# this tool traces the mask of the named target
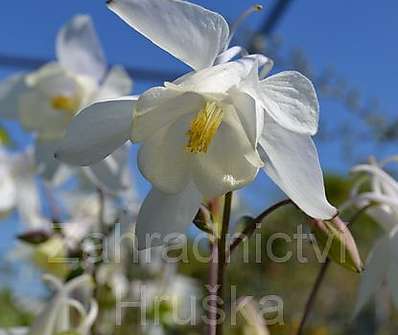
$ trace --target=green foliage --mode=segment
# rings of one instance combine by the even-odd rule
[[[325,176],[325,186],[328,199],[333,205],[337,207],[346,201],[349,197],[353,182],[352,180],[348,179],[338,175],[333,174],[329,174]]]
[[[311,288],[321,266],[315,255],[314,248],[309,239],[303,241],[302,252],[297,247],[297,242],[294,237],[298,232],[310,233],[306,225],[307,219],[296,207],[289,205],[279,209],[266,219],[256,235],[235,250],[226,272],[226,311],[231,310],[234,298],[229,287],[235,286],[237,297],[252,296],[258,300],[264,296],[277,295],[283,300],[283,323],[269,326],[272,335],[289,335],[295,333]],[[333,264],[328,269],[305,333],[311,335],[375,334],[374,310],[369,305],[359,317],[350,323],[360,276]],[[209,256],[208,248],[205,237],[198,250],[202,259],[195,258],[194,245],[191,241],[185,249],[188,261],[179,262],[179,272],[198,280],[203,289],[208,282],[208,264],[204,259]],[[362,259],[366,260],[367,254],[380,233],[380,229],[374,221],[364,213],[357,222],[350,227],[353,235],[359,247]],[[31,317],[12,304],[12,298],[10,292],[3,292],[0,297],[0,325],[5,326],[25,325],[30,323]],[[347,199],[353,181],[336,175],[326,176],[326,186],[328,197],[333,204],[339,205]],[[125,335],[130,334],[145,335],[137,325],[141,317],[139,309],[128,307],[121,326],[105,330],[107,334]],[[161,321],[165,334],[202,334],[205,330],[204,323],[194,328],[176,326],[169,323],[170,305],[162,303],[160,307]],[[115,299],[109,286],[97,287],[97,296],[100,306],[100,318],[106,323],[107,315],[114,315]],[[398,319],[396,315],[389,323],[383,326],[382,334],[392,334],[397,327]],[[226,335],[253,335],[242,332],[242,327],[228,327],[229,322],[225,321]],[[144,280],[151,277],[137,267],[132,266],[131,278]],[[269,252],[277,258],[282,258],[287,255],[291,255],[286,262],[277,262],[269,257]],[[353,211],[345,211],[341,216],[347,220],[352,216]],[[275,234],[286,234],[290,239],[274,239]],[[154,312],[149,308],[146,312],[146,316],[149,321]],[[80,273],[81,268],[69,274],[71,278]],[[181,251],[173,250],[178,255]]]
[[[57,335],[82,335],[77,332],[78,331],[71,330],[67,330],[69,331],[63,331],[56,334]]]
[[[25,326],[31,324],[33,318],[31,314],[25,311],[19,306],[15,304],[14,300],[15,300],[11,292],[7,289],[3,289],[0,293],[0,327],[5,327]]]
[[[4,145],[7,146],[12,144],[12,141],[10,136],[7,130],[1,125],[0,126],[0,145]]]

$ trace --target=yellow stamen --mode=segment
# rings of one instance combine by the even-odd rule
[[[206,153],[210,144],[216,133],[222,121],[224,113],[223,109],[218,106],[216,102],[206,102],[205,106],[200,110],[192,122],[190,128],[187,133],[189,138],[185,148],[188,151],[192,153]]]
[[[60,96],[55,96],[51,98],[50,103],[51,107],[57,110],[65,111],[66,112],[73,113],[77,110],[78,106],[78,103],[76,99],[67,96],[59,95]]]

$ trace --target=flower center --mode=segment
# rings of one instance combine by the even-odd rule
[[[218,106],[216,102],[206,102],[205,106],[201,109],[191,123],[191,127],[186,133],[188,137],[188,142],[185,147],[188,152],[195,153],[206,153],[210,144],[216,133],[221,123],[223,118],[224,112],[222,108]]]
[[[62,95],[57,95],[59,96],[55,96],[50,99],[50,103],[51,107],[57,110],[58,110],[70,113],[75,113],[78,107],[78,103],[77,99],[70,97]]]

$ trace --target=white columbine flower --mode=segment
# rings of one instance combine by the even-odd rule
[[[317,153],[311,138],[317,131],[319,107],[315,91],[310,81],[298,72],[285,72],[263,79],[273,63],[262,55],[245,56],[239,60],[230,61],[241,48],[228,48],[230,37],[229,26],[221,15],[185,1],[175,0],[115,0],[108,3],[108,7],[135,29],[159,46],[191,67],[193,71],[170,83],[148,90],[137,99],[127,97],[96,103],[85,109],[74,118],[58,151],[59,158],[71,164],[88,165],[101,160],[130,138],[133,143],[142,143],[138,159],[139,168],[153,186],[140,211],[137,227],[137,234],[140,242],[147,233],[166,234],[170,232],[182,232],[195,215],[203,198],[212,198],[242,187],[254,179],[260,167],[309,215],[316,218],[331,219],[336,213],[336,209],[327,202]]]
[[[0,116],[5,118],[18,119],[25,129],[37,135],[36,150],[36,158],[43,167],[45,176],[51,177],[58,166],[57,161],[52,157],[58,140],[63,137],[67,126],[75,114],[83,107],[94,101],[109,98],[114,98],[131,93],[132,83],[127,73],[120,66],[114,66],[108,73],[105,59],[90,16],[77,15],[59,31],[56,42],[56,50],[57,60],[44,66],[33,73],[15,75],[0,84]]]
[[[359,209],[369,205],[373,205],[366,211],[383,229],[385,233],[375,244],[369,256],[361,279],[355,313],[356,315],[385,282],[391,294],[394,305],[398,308],[398,291],[397,287],[398,275],[398,183],[393,177],[383,170],[384,165],[397,158],[392,158],[380,163],[371,158],[370,164],[363,164],[354,167],[352,171],[356,173],[364,173],[367,175],[361,178],[353,189],[351,200]],[[371,188],[370,191],[360,192],[361,186],[365,183],[370,183]]]
[[[96,319],[98,312],[98,304],[92,299],[88,312],[80,301],[72,297],[72,293],[79,289],[86,289],[92,285],[92,280],[90,276],[84,275],[75,278],[64,284],[58,279],[47,274],[44,279],[51,284],[56,291],[52,299],[48,302],[46,306],[36,319],[28,331],[27,335],[55,335],[63,333],[67,334],[69,332],[72,334],[89,335],[91,327]],[[77,326],[74,326],[70,315],[72,308],[79,314],[79,321]]]

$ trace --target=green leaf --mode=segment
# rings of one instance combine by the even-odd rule
[[[5,145],[7,146],[12,144],[12,141],[10,136],[6,129],[2,126],[0,126],[0,145]]]

